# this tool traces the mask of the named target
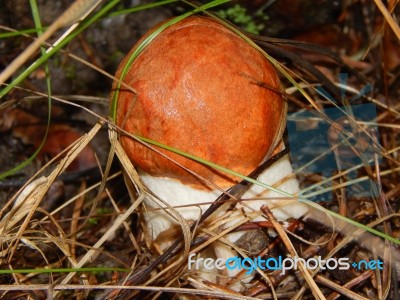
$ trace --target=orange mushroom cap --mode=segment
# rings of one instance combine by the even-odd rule
[[[280,91],[279,77],[265,56],[223,25],[209,18],[192,16],[169,27],[156,36],[135,59],[122,81],[137,91],[137,95],[123,87],[119,89],[117,109],[117,124],[130,133],[145,137],[178,149],[243,174],[248,174],[270,155],[280,140],[285,121],[286,105],[281,96],[257,84],[261,82]],[[169,161],[152,150],[125,136],[121,136],[121,142],[128,156],[135,165],[151,175],[176,179],[186,184],[201,188],[202,182],[179,166]],[[228,187],[235,183],[238,179],[166,150],[160,149],[182,165],[221,187]],[[120,77],[128,58],[149,33],[134,46],[134,47],[120,65],[115,76]],[[114,83],[114,90],[118,84]]]

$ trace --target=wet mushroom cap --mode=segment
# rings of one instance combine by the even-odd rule
[[[129,132],[170,146],[243,174],[248,174],[258,166],[266,156],[270,155],[281,138],[281,132],[285,122],[286,105],[280,95],[264,87],[269,85],[272,89],[280,90],[280,82],[275,70],[265,57],[236,34],[217,22],[209,18],[193,16],[170,26],[155,37],[136,58],[123,79],[125,83],[137,91],[137,95],[123,87],[119,90],[117,112],[117,124]],[[121,142],[128,156],[136,166],[153,176],[174,178],[186,184],[201,188],[203,183],[183,169],[160,155],[126,136],[121,136]],[[187,168],[222,187],[229,187],[238,180],[192,160],[166,150],[158,149]],[[122,71],[130,56],[136,48],[152,31],[138,42],[119,66],[116,77],[120,78]],[[118,84],[114,83],[114,90]]]

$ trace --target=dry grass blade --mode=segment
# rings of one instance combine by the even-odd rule
[[[398,24],[390,14],[390,13],[386,7],[381,0],[374,0],[375,3],[378,8],[379,9],[391,28],[396,35],[399,40],[400,40],[400,28]]]
[[[53,171],[47,176],[43,176],[33,183],[41,183],[37,186],[33,185],[34,186],[29,185],[31,188],[35,186],[34,192],[32,198],[26,197],[22,193],[22,198],[18,198],[17,210],[13,212],[16,218],[15,221],[10,221],[14,224],[25,216],[26,216],[16,235],[16,238],[13,246],[8,249],[12,257],[19,243],[21,237],[41,201],[46,193],[59,175],[66,170],[68,166],[72,163],[81,152],[83,148],[85,148],[101,127],[99,123],[93,127],[91,131],[77,140],[71,149],[67,154],[65,158],[63,158]],[[12,229],[7,224],[9,217],[14,215],[8,215],[8,218],[4,220],[3,225],[7,228]],[[22,203],[22,210],[20,210],[19,206],[24,199],[29,201],[26,203]]]
[[[0,236],[5,234],[17,223],[21,220],[35,207],[37,202],[41,200],[42,190],[44,188],[44,184],[47,183],[47,178],[43,176],[32,182],[24,188],[15,201],[13,206],[10,212],[5,215],[0,222]]]
[[[347,289],[350,289],[357,284],[365,280],[374,274],[372,270],[368,270],[359,276],[355,278],[349,282],[344,285],[343,287]],[[327,296],[327,300],[334,300],[340,297],[340,293],[336,292],[333,292],[328,298]],[[341,290],[340,291],[341,293]]]
[[[151,195],[142,184],[138,174],[132,163],[127,156],[119,141],[118,141],[116,132],[112,129],[110,132],[110,141],[112,145],[114,145],[116,152],[118,158],[125,171],[124,173],[125,177],[128,177],[131,183],[138,187],[138,192],[143,194],[152,199],[153,202],[157,203],[158,206],[166,210],[166,212],[176,219],[180,225],[182,229],[184,240],[184,244],[185,250],[182,258],[184,259],[188,255],[190,248],[191,235],[189,226],[188,226],[186,221],[183,218],[173,207],[163,200]],[[129,190],[132,198],[134,198],[133,193]]]
[[[363,297],[350,290],[344,287],[339,285],[332,281],[322,276],[318,275],[317,275],[315,279],[315,281],[327,286],[334,290],[338,291],[349,299],[356,300],[368,300],[368,298]]]
[[[268,218],[272,223],[275,229],[285,245],[291,257],[299,257],[283,228],[281,224],[277,221],[272,213],[266,205],[261,207],[261,211],[266,214]],[[317,299],[326,299],[324,295],[320,289],[317,285],[305,266],[302,261],[299,261],[299,268],[302,273],[304,278],[309,286],[316,300]]]
[[[65,284],[57,284],[53,285],[43,284],[33,284],[31,285],[25,285],[20,287],[20,290],[26,291],[39,290],[51,290],[57,292],[57,291],[74,290],[88,290],[86,289],[95,290],[133,290],[151,291],[156,292],[161,290],[167,293],[186,294],[193,294],[193,289],[183,288],[160,288],[159,286],[130,286],[108,285],[107,286],[101,285],[87,285]],[[202,290],[200,289],[195,291],[197,295],[211,297],[215,299],[245,300],[262,300],[262,298],[241,296],[237,296],[232,294],[228,294],[221,292],[216,291]],[[0,285],[0,291],[12,291],[19,290],[17,286],[4,285]]]
[[[141,203],[144,197],[143,195],[137,198],[134,202],[125,212],[118,216],[118,217],[112,225],[101,238],[97,241],[95,245],[93,245],[92,249],[87,252],[76,265],[76,268],[80,268],[89,262],[99,249],[110,237],[114,236],[116,229],[118,228],[128,219]],[[66,276],[66,278],[62,280],[61,284],[67,284],[73,277],[77,273],[71,273]]]
[[[0,85],[4,84],[8,78],[18,70],[31,56],[37,49],[59,29],[69,25],[78,21],[86,15],[90,13],[102,0],[76,0],[64,13],[53,22],[51,26],[22,53],[12,62],[8,65],[6,69],[0,74]],[[68,30],[70,31],[77,25],[74,25]]]
[[[132,204],[126,211],[119,215],[112,225],[100,239],[96,243],[81,259],[77,264],[76,268],[82,267],[86,264],[91,261],[92,257],[96,254],[98,250],[110,237],[114,236],[115,232],[132,214],[142,202],[145,194],[141,194]],[[116,138],[116,133],[112,129],[110,132],[110,139],[115,148],[115,153],[124,164],[125,168],[129,175],[135,182],[139,182],[139,180],[134,178],[137,174],[129,159],[127,159],[121,146]],[[76,273],[69,273],[66,277],[62,282],[62,284],[67,284],[73,277]]]

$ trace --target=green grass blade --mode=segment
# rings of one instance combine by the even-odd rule
[[[51,83],[49,69],[47,61],[46,60],[45,66],[46,82],[48,98],[48,109],[47,124],[45,134],[39,146],[31,156],[26,160],[15,167],[1,174],[0,175],[0,180],[1,180],[21,170],[27,166],[35,159],[42,149],[46,141],[51,121]],[[35,26],[35,30],[39,36],[43,33],[43,29],[41,24],[39,12],[36,0],[30,0],[30,4]],[[41,47],[42,56],[46,54],[46,49],[43,47]]]
[[[5,269],[0,270],[0,274],[20,274],[41,273],[61,273],[82,272],[129,272],[132,270],[123,268],[100,267],[94,267],[92,268],[53,268],[45,269],[47,268],[27,269],[9,269],[5,270]]]
[[[19,84],[35,70],[61,49],[64,47],[72,40],[92,24],[102,17],[116,5],[121,1],[119,0],[111,0],[94,15],[81,22],[77,28],[57,45],[52,48],[39,58],[33,63],[24,71],[18,76],[8,85],[0,91],[0,98],[4,97],[9,91]]]
[[[110,12],[109,16],[115,16],[132,13],[137,12],[143,10],[155,8],[159,6],[162,6],[167,4],[174,3],[179,1],[181,0],[163,0],[165,1],[161,1],[150,3],[148,3],[136,6],[131,8],[119,10],[111,13]]]

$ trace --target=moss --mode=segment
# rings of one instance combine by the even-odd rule
[[[258,11],[253,15],[248,14],[247,9],[243,7],[238,4],[231,7],[224,10],[221,10],[217,12],[219,16],[223,18],[231,21],[237,25],[241,27],[250,33],[259,34],[261,30],[265,28],[265,24],[258,22],[257,18],[262,21],[268,20],[268,16],[265,15],[262,11]]]

